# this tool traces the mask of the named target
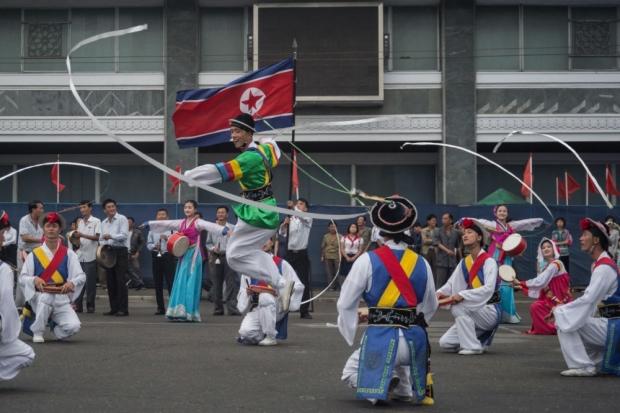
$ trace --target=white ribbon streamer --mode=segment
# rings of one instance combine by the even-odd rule
[[[0,182],[10,177],[27,170],[39,167],[53,165],[67,165],[83,167],[92,169],[100,171],[106,173],[110,172],[97,166],[81,163],[71,162],[57,161],[49,162],[32,165],[16,170],[10,173],[0,177]]]
[[[468,149],[460,146],[442,143],[430,142],[408,142],[401,145],[401,149],[407,146],[438,146],[456,149],[460,150],[480,158],[495,166],[509,175],[519,182],[525,187],[530,190],[533,195],[541,204],[546,210],[552,218],[554,217],[550,210],[544,202],[533,189],[529,186],[523,181],[515,175],[497,163],[486,157]]]
[[[613,207],[613,205],[607,196],[602,189],[598,182],[589,169],[583,160],[577,152],[569,145],[564,141],[558,138],[551,135],[538,132],[528,131],[520,131],[516,130],[518,131],[513,131],[499,141],[493,149],[493,153],[496,153],[499,149],[503,142],[515,135],[538,135],[549,138],[554,141],[559,143],[568,149],[577,159],[581,164],[585,170],[587,174],[592,181],[607,205],[611,210]]]
[[[88,108],[79,95],[75,86],[71,68],[71,54],[86,45],[102,39],[113,37],[118,37],[133,33],[139,32],[147,29],[148,25],[145,24],[124,29],[107,32],[87,38],[79,42],[71,49],[67,55],[66,60],[69,82],[69,87],[73,95],[80,106],[96,127],[134,154],[140,158],[163,172],[180,180],[191,186],[194,186],[234,202],[250,205],[260,209],[287,215],[297,216],[303,218],[309,218],[327,220],[343,220],[354,219],[361,213],[337,215],[328,214],[308,213],[269,205],[237,196],[206,184],[202,184],[178,172],[154,159],[131,145],[108,129],[104,124],[100,122]]]

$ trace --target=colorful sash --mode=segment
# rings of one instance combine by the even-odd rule
[[[418,255],[410,249],[405,250],[401,259],[400,263],[390,248],[385,245],[373,251],[385,266],[391,279],[377,303],[377,307],[385,307],[390,308],[394,306],[401,295],[409,307],[415,307],[418,301],[416,293],[409,279],[409,274],[413,275],[413,270],[417,265]]]
[[[66,260],[68,248],[59,243],[59,246],[51,261],[49,259],[42,247],[38,247],[33,250],[34,257],[40,266],[41,271],[37,271],[39,266],[35,264],[35,272],[38,277],[44,280],[46,284],[51,284],[60,285],[65,283],[68,276],[68,272]],[[59,270],[61,264],[64,264],[60,272]]]
[[[478,288],[484,285],[484,274],[482,268],[486,259],[491,257],[488,253],[484,252],[478,256],[475,261],[471,255],[468,256],[461,262],[463,275],[468,286],[468,289]]]

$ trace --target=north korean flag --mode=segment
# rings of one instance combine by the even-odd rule
[[[273,65],[259,69],[218,88],[186,90],[177,92],[175,112],[172,117],[177,142],[180,148],[207,146],[230,141],[229,120],[243,112],[252,115],[255,119],[257,132],[294,126],[294,70],[293,59],[289,58]]]

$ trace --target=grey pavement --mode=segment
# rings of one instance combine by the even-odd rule
[[[83,330],[68,342],[57,342],[50,336],[45,344],[33,345],[37,354],[34,365],[9,382],[0,382],[0,411],[5,412],[277,412],[421,411],[430,412],[615,412],[620,401],[620,378],[606,377],[584,378],[563,378],[558,373],[565,368],[556,337],[528,336],[521,334],[528,328],[527,301],[519,302],[519,311],[524,317],[522,324],[501,327],[489,352],[481,356],[463,356],[439,352],[437,340],[450,324],[450,313],[440,309],[428,331],[433,345],[432,367],[435,377],[436,404],[432,406],[414,406],[402,403],[391,403],[389,408],[371,406],[368,402],[356,399],[353,391],[340,382],[341,369],[353,348],[347,346],[334,326],[336,319],[334,295],[315,304],[314,320],[300,320],[298,315],[291,315],[288,340],[277,346],[268,348],[237,345],[234,340],[241,318],[232,316],[212,317],[212,304],[203,301],[202,310],[207,322],[191,324],[166,322],[162,316],[154,316],[155,304],[150,298],[153,290],[131,295],[129,317],[119,318],[100,315],[108,308],[105,300],[97,299],[97,314],[81,314]]]

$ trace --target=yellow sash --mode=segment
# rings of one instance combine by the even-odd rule
[[[394,306],[400,297],[400,293],[394,281],[391,279],[386,288],[382,294],[378,302],[377,307],[385,307],[390,308]],[[411,277],[418,260],[418,255],[410,249],[406,248],[400,261],[400,266],[408,277]]]
[[[468,271],[468,278],[471,278],[469,273],[474,263],[474,259],[473,259],[472,255],[468,255],[465,259],[465,264]],[[482,286],[483,284],[479,278],[477,273],[473,276],[472,283],[472,288],[478,288]]]

